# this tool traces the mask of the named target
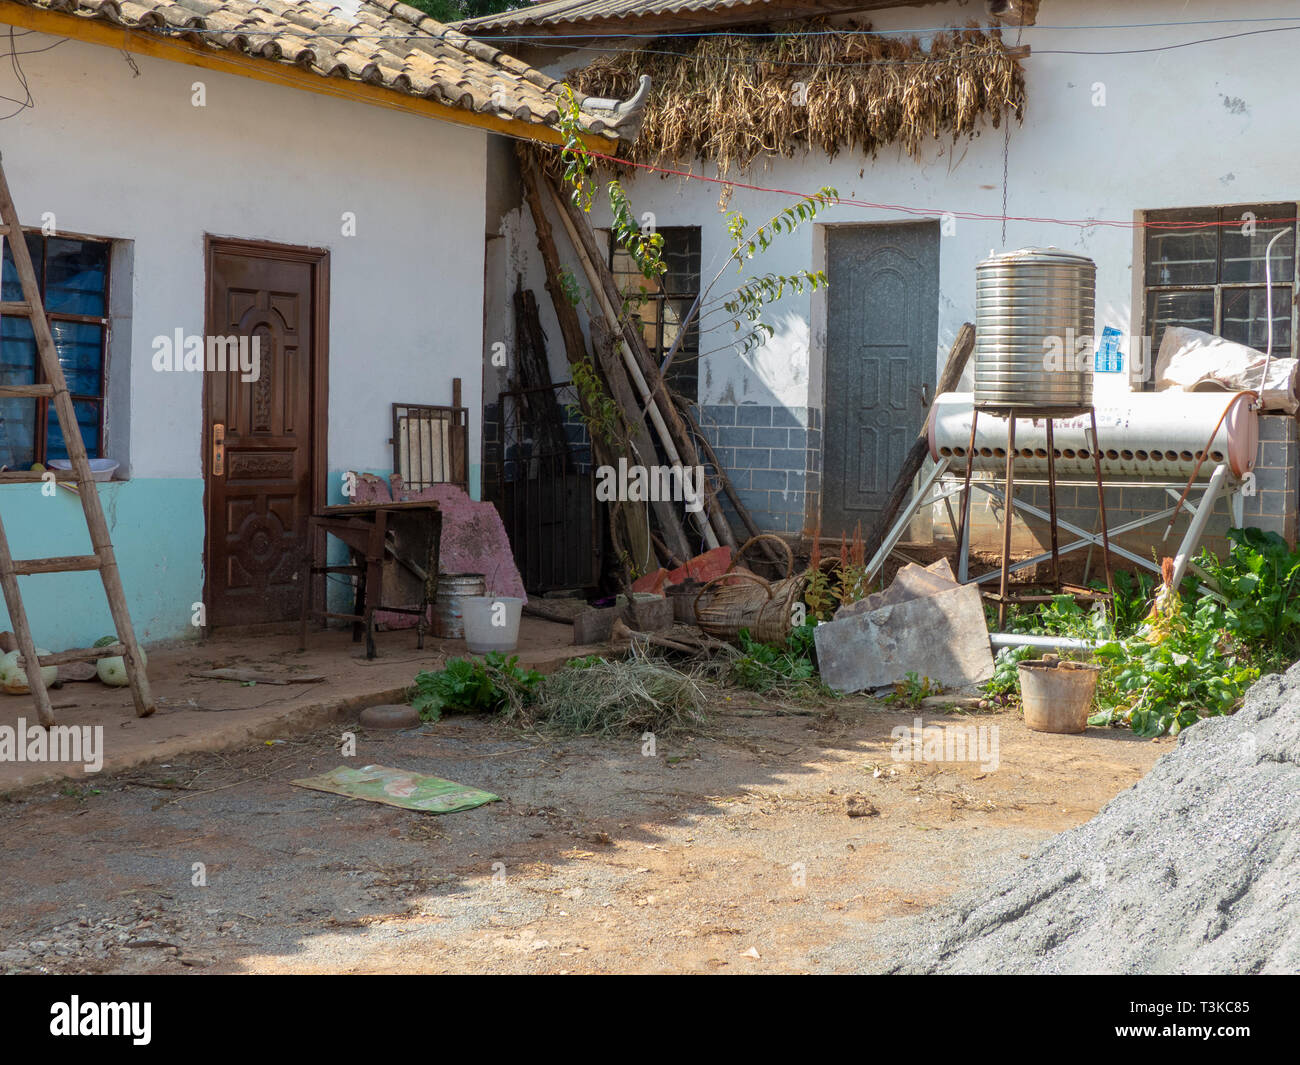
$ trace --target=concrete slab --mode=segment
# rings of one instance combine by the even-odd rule
[[[870,612],[884,606],[900,603],[950,590],[959,586],[948,561],[945,557],[925,567],[910,563],[899,569],[893,581],[888,588],[868,596],[862,600],[840,607],[835,614],[836,619]]]
[[[911,671],[944,687],[958,687],[987,680],[993,675],[993,661],[980,593],[974,586],[967,585],[818,625],[814,632],[821,680],[840,692],[856,692],[898,683]]]

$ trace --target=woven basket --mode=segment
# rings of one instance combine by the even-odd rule
[[[801,598],[808,581],[807,574],[793,575],[794,557],[789,545],[781,538],[772,534],[761,534],[750,539],[737,551],[727,572],[707,582],[694,599],[695,620],[703,631],[714,637],[735,642],[742,628],[748,630],[753,639],[778,646],[784,645],[792,629],[794,604]],[[753,545],[763,540],[775,542],[785,551],[787,576],[774,582],[749,572],[735,572],[734,568]]]

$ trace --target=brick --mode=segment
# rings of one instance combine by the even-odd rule
[[[727,470],[727,472],[733,488],[738,491],[749,489],[751,485],[752,470],[744,469]]]
[[[1271,468],[1261,469],[1257,467],[1255,471],[1257,491],[1270,489],[1282,491],[1287,487],[1287,471],[1280,468]]]
[[[724,405],[708,405],[701,408],[701,423],[711,423],[719,426],[736,425],[736,406],[729,404]]]
[[[638,599],[627,605],[622,612],[623,620],[628,627],[639,632],[653,632],[671,628],[674,623],[672,604],[664,596],[650,599]]]
[[[718,443],[724,446],[738,448],[743,447],[747,448],[755,445],[754,431],[752,427],[744,426],[742,427],[723,427],[718,430]]]
[[[807,408],[773,407],[770,425],[791,428],[801,428],[805,426],[807,418]]]
[[[796,491],[789,491],[784,493],[772,492],[771,509],[778,512],[803,514],[805,503],[805,493]]]
[[[751,479],[750,487],[757,490],[774,490],[785,491],[787,484],[787,473],[783,470],[753,470],[750,475]]]
[[[611,638],[613,625],[620,615],[620,610],[615,606],[605,608],[591,608],[576,615],[574,621],[574,645],[586,645],[606,642]]]
[[[749,448],[737,448],[732,464],[737,468],[758,469],[771,469],[771,453],[769,449]]]
[[[788,430],[784,428],[757,427],[752,430],[753,434],[753,446],[759,446],[781,448],[786,448]]]
[[[765,405],[745,404],[736,408],[736,424],[752,426],[770,426],[772,421],[773,408]]]
[[[788,438],[784,445],[791,449],[805,450],[808,446],[809,431],[804,429],[787,429]]]
[[[806,470],[807,454],[806,450],[775,449],[771,450],[771,469]]]

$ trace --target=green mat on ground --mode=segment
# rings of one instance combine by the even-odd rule
[[[433,776],[425,776],[405,770],[377,765],[369,765],[358,768],[340,767],[322,775],[290,781],[297,786],[422,812],[445,813],[459,812],[500,800],[495,794]]]

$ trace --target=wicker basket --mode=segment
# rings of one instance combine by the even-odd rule
[[[695,620],[703,631],[712,636],[734,642],[742,629],[747,629],[754,640],[778,646],[785,644],[792,629],[794,605],[800,600],[808,580],[807,573],[793,575],[794,557],[789,545],[781,538],[772,534],[761,534],[750,539],[737,551],[727,572],[707,582],[694,599]],[[734,572],[734,568],[753,545],[764,540],[775,542],[785,552],[787,576],[774,582],[749,572]]]

